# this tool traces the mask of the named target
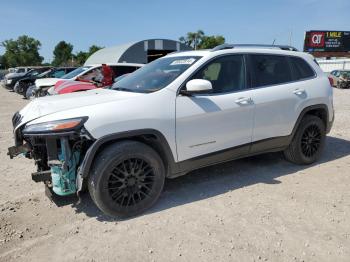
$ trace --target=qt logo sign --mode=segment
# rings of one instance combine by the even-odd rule
[[[325,39],[325,33],[323,32],[314,32],[310,33],[309,43],[310,47],[324,47]]]

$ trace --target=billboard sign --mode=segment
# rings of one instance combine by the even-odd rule
[[[350,52],[350,31],[307,31],[305,35],[304,46],[304,51],[307,52]]]

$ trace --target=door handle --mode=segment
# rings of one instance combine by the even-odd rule
[[[297,89],[292,92],[297,95],[302,95],[306,93],[307,92],[303,89]]]
[[[244,97],[240,97],[242,98],[237,98],[239,99],[235,100],[235,103],[242,105],[247,105],[251,103],[252,103],[252,99],[249,97],[250,98]]]

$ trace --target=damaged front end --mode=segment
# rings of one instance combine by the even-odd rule
[[[67,119],[49,122],[33,124],[28,124],[15,129],[15,146],[8,149],[8,155],[12,158],[21,154],[30,159],[34,159],[37,166],[37,172],[32,174],[32,179],[36,182],[44,182],[48,188],[56,194],[62,196],[78,193],[82,188],[82,180],[79,176],[78,171],[87,150],[93,142],[93,139],[86,130],[83,125],[87,121],[87,117],[81,117],[79,118]],[[21,118],[17,112],[13,118],[14,127]]]
[[[350,87],[350,79],[348,78],[341,78],[338,82],[338,87],[342,89],[349,89]]]

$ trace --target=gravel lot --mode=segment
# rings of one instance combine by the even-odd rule
[[[103,215],[93,204],[88,194],[84,195],[81,204],[77,203],[75,198],[52,202],[44,195],[44,185],[33,183],[29,174],[35,170],[33,161],[23,158],[10,160],[6,154],[8,147],[13,145],[11,119],[13,113],[28,103],[15,93],[0,88],[0,179],[0,261],[319,261],[350,261],[350,90],[334,90],[334,100],[336,112],[336,120],[333,128],[327,139],[327,145],[322,158],[317,164],[310,166],[297,166],[284,161],[281,154],[268,154],[227,163],[196,171],[186,176],[166,181],[165,190],[157,204],[146,214],[132,219],[121,221],[111,219]]]

